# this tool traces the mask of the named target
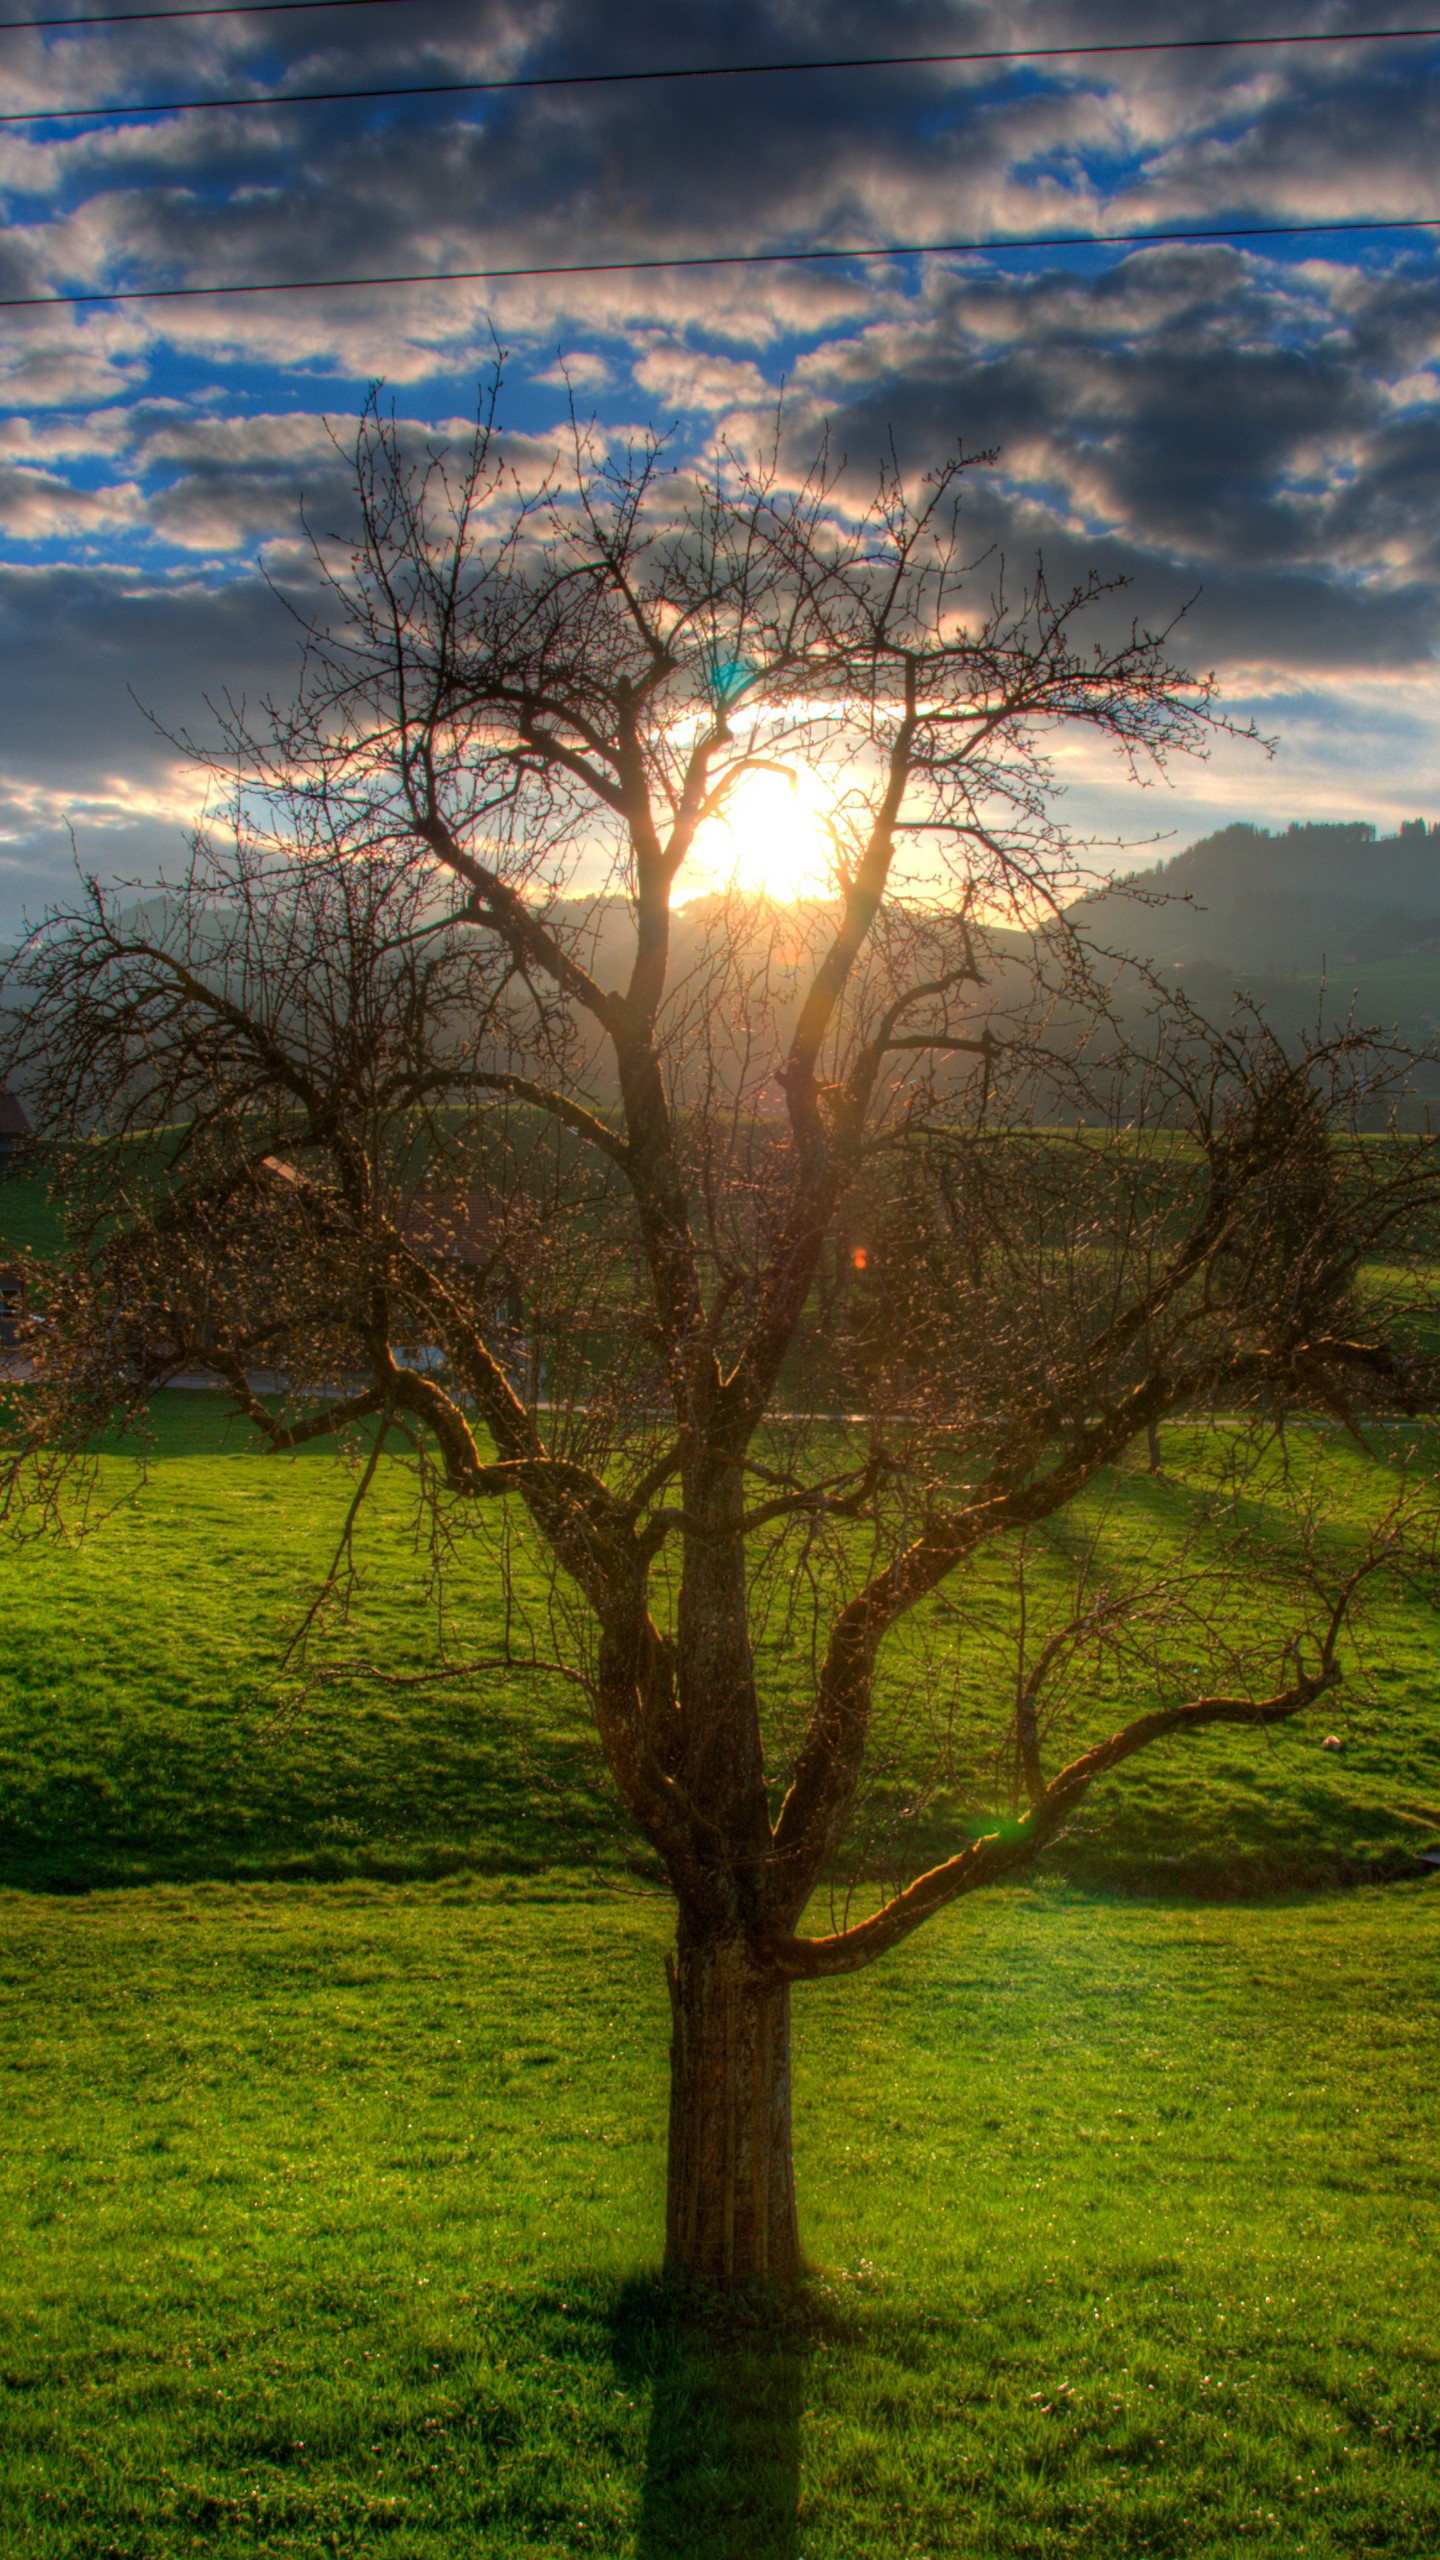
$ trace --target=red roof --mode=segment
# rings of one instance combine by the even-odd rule
[[[430,1260],[450,1260],[473,1266],[494,1262],[503,1247],[504,1232],[500,1208],[493,1195],[482,1189],[419,1190],[399,1209],[398,1224],[405,1242],[415,1254]],[[301,1170],[275,1155],[262,1159],[261,1170],[276,1182],[294,1191],[304,1186],[307,1178]]]
[[[414,1196],[401,1222],[406,1243],[420,1255],[456,1260],[471,1265],[490,1261],[500,1247],[502,1230],[493,1196],[480,1190],[422,1191]]]

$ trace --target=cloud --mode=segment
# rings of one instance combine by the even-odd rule
[[[784,377],[795,467],[826,423],[856,493],[890,440],[917,474],[958,439],[1001,457],[967,492],[971,546],[1023,562],[1041,546],[1057,585],[1097,565],[1131,580],[1123,609],[1162,619],[1198,590],[1183,647],[1283,709],[1287,747],[1263,787],[1384,793],[1413,750],[1339,716],[1347,686],[1376,712],[1388,684],[1404,689],[1423,734],[1440,625],[1436,498],[1440,461],[1440,266],[1433,246],[1331,242],[1306,252],[1212,247],[1015,261],[705,267],[10,314],[0,351],[0,503],[12,537],[72,557],[6,581],[0,603],[0,719],[17,860],[50,863],[56,812],[78,794],[96,837],[167,824],[176,780],[128,705],[126,680],[178,713],[204,683],[279,681],[291,638],[239,564],[259,551],[304,577],[299,508],[343,536],[354,516],[324,419],[345,425],[377,376],[433,434],[453,436],[497,335],[511,351],[507,449],[526,487],[551,467],[566,376],[607,433],[679,420],[679,455],[763,422]],[[1289,219],[1440,210],[1440,94],[1414,49],[1363,47],[684,82],[44,126],[0,137],[0,295],[190,277],[232,283],[669,257],[1221,218]],[[880,20],[868,0],[615,1],[602,24],[579,0],[409,1],[403,8],[150,24],[6,41],[15,103],[405,82],[788,57],[1096,39],[1094,9],[1072,0],[1020,17],[990,0],[914,0]],[[1154,13],[1114,0],[1101,32],[1148,37]],[[1222,757],[1204,791],[1251,788]],[[1364,25],[1362,0],[1335,0],[1336,27]]]
[[[81,860],[119,871],[144,847],[173,861],[182,847],[184,826],[204,800],[204,780],[167,731],[192,730],[202,741],[212,724],[204,697],[228,691],[236,698],[290,690],[299,664],[295,627],[261,581],[148,580],[120,571],[65,565],[0,570],[0,836],[3,840],[0,931],[13,930],[22,905],[43,902],[70,869],[72,822]]]
[[[142,325],[122,314],[8,311],[0,338],[0,407],[29,413],[39,409],[98,403],[142,389],[152,348],[148,333]],[[24,267],[20,272],[0,254],[1,291],[45,290],[47,279]]]
[[[1243,208],[1298,218],[1341,219],[1347,211],[1373,217],[1440,213],[1440,104],[1426,60],[1407,47],[1386,46],[1365,54],[1299,55],[1275,65],[1241,91],[1242,114],[1184,131],[1154,157],[1126,202],[1157,220]]]
[[[171,417],[142,440],[133,456],[137,471],[161,479],[150,500],[148,520],[157,536],[182,548],[210,553],[253,548],[298,530],[302,502],[315,508],[322,531],[334,524],[352,530],[355,520],[351,476],[343,445],[324,417],[299,412],[234,418]]]
[[[1389,328],[1379,284],[1354,308],[1325,272],[1301,277],[1238,250],[1136,252],[1104,276],[937,277],[909,309],[806,353],[797,365],[796,466],[825,413],[858,481],[894,441],[903,462],[918,473],[943,449],[998,450],[998,469],[975,485],[970,508],[978,535],[1014,554],[1042,546],[1056,576],[1092,560],[1130,578],[1142,613],[1162,612],[1198,587],[1194,628],[1214,655],[1310,665],[1412,660],[1433,648],[1440,628],[1434,529],[1440,445],[1433,409],[1398,416],[1376,354],[1410,366],[1419,334],[1411,279],[1398,279],[1392,298],[1410,305]]]
[[[773,402],[776,393],[755,364],[681,345],[665,344],[654,346],[633,368],[633,379],[640,389],[658,401],[663,409],[711,413],[734,406]]]
[[[132,447],[136,441],[135,410],[118,404],[82,414],[16,415],[0,418],[0,451],[6,458],[43,464],[69,460],[110,459]]]
[[[1237,817],[1278,828],[1294,820],[1330,821],[1350,814],[1370,819],[1385,833],[1416,814],[1440,821],[1434,742],[1440,722],[1440,671],[1398,682],[1392,671],[1369,677],[1347,670],[1343,684],[1263,685],[1234,697],[1236,715],[1251,716],[1273,752],[1252,741],[1219,738],[1206,761],[1181,760],[1142,790],[1117,792],[1114,765],[1084,738],[1062,741],[1057,757],[1066,825],[1077,834],[1105,838],[1096,867],[1124,866],[1175,850]]]
[[[327,518],[353,530],[355,519],[346,446],[351,440],[350,421],[340,420],[338,436],[325,418],[307,411],[216,418],[182,402],[162,401],[45,418],[15,417],[0,421],[0,522],[13,537],[34,542],[123,526],[183,549],[223,552],[257,545],[297,529],[302,499],[307,493]],[[89,465],[120,458],[130,465],[125,481],[94,486],[62,479],[44,464]]]
[[[26,542],[51,541],[60,536],[82,535],[120,524],[132,523],[140,511],[140,492],[130,482],[96,489],[77,488],[52,474],[25,465],[0,465],[0,525],[12,538]]]
[[[552,366],[535,373],[532,378],[538,383],[551,387],[571,389],[578,393],[598,391],[609,386],[613,379],[613,367],[599,352],[583,350],[565,352]]]

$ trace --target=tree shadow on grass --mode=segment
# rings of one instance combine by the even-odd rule
[[[687,2294],[656,2280],[644,2280],[626,2287],[612,2319],[612,2346],[617,2369],[628,2386],[650,2391],[651,2412],[637,2544],[638,2560],[796,2560],[800,2487],[800,2424],[812,2326],[802,2309],[763,2294],[721,2302]]]

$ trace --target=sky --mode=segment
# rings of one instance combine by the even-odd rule
[[[968,498],[976,554],[1126,575],[1142,618],[1187,612],[1180,653],[1219,676],[1226,708],[1276,741],[1273,754],[1235,742],[1145,791],[1086,749],[1061,746],[1065,821],[1125,862],[1154,859],[1231,820],[1440,818],[1440,231],[956,255],[0,310],[0,935],[70,891],[76,859],[104,876],[149,878],[177,862],[199,785],[174,733],[205,731],[207,697],[291,690],[297,633],[282,599],[305,586],[304,520],[325,532],[346,522],[345,444],[369,384],[383,380],[403,417],[440,430],[468,416],[496,341],[507,351],[506,426],[543,444],[574,397],[607,435],[658,427],[688,456],[769,418],[782,391],[791,451],[828,434],[858,476],[890,445],[915,475],[956,445],[999,452]],[[373,0],[368,4],[0,34],[5,113],[94,104],[89,120],[0,124],[0,297],[962,239],[1440,217],[1440,40],[852,71],[133,114],[129,103],[867,54],[1233,33],[1364,30],[1434,13],[1273,0],[1263,13],[1193,0],[1181,11],[1091,0],[991,7],[958,0],[606,0]],[[0,0],[10,20],[47,0]]]

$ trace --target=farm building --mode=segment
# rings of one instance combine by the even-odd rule
[[[22,1103],[7,1089],[0,1089],[0,1170],[17,1161],[25,1152],[31,1136],[31,1125]]]
[[[506,1360],[525,1362],[530,1356],[523,1340],[524,1304],[521,1283],[509,1250],[504,1205],[486,1189],[419,1190],[398,1207],[397,1228],[408,1248],[436,1270],[458,1266],[478,1281],[486,1299],[491,1322],[501,1330]],[[309,1178],[296,1166],[277,1156],[264,1158],[261,1170],[278,1189],[300,1189]],[[412,1356],[423,1361],[439,1360],[439,1350],[432,1346]]]
[[[24,1273],[19,1266],[0,1266],[0,1351],[13,1350],[18,1344],[22,1324],[27,1311]]]

